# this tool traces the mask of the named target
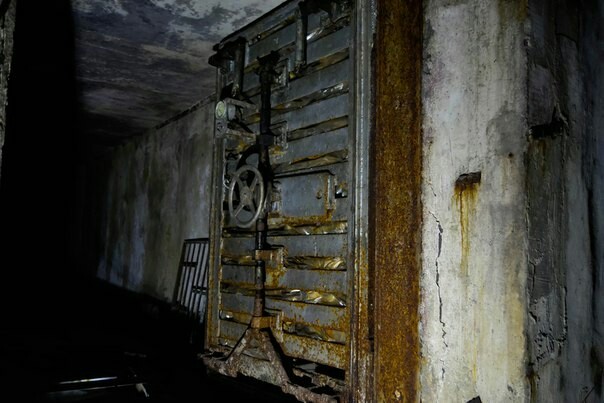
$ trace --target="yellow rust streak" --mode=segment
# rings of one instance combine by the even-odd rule
[[[370,256],[375,278],[375,327],[375,372],[373,401],[397,401],[412,402],[418,400],[420,356],[419,322],[422,208],[421,203],[421,71],[422,49],[422,0],[397,1],[378,0],[377,31],[375,50],[375,102],[376,122],[372,154],[372,215],[370,219],[373,251]]]
[[[345,367],[346,359],[346,353],[345,346],[337,343],[329,343],[307,337],[300,336],[284,333],[283,338],[284,340],[281,346],[286,355],[296,358],[300,358],[331,366],[342,369]]]
[[[286,264],[287,268],[303,269],[308,270],[345,270],[346,266],[344,258],[337,256],[294,256],[286,258]]]
[[[343,307],[346,306],[346,302],[343,296],[332,293],[312,290],[286,289],[279,288],[277,289],[272,289],[266,290],[266,296],[286,301],[299,302],[303,302],[311,304],[327,305],[332,306],[339,306]]]
[[[348,116],[336,118],[294,130],[288,133],[287,137],[288,141],[296,140],[308,137],[314,135],[325,133],[339,129],[348,126]]]
[[[332,329],[312,324],[294,322],[285,318],[283,320],[283,330],[288,333],[333,343],[345,344],[346,340],[346,333],[336,329]]]
[[[341,307],[345,307],[346,303],[345,296],[338,294],[328,292],[312,290],[290,289],[279,287],[277,288],[266,288],[265,293],[266,297],[285,301],[296,302],[301,302],[309,304],[323,305]],[[238,294],[246,296],[255,296],[255,289],[253,284],[247,283],[222,280],[220,290],[223,293]]]
[[[233,321],[237,323],[248,325],[250,324],[252,317],[252,315],[248,313],[244,313],[231,311],[227,311],[221,310],[220,313],[220,319],[223,320],[228,320]]]
[[[326,218],[313,216],[314,217],[305,217],[301,219],[288,217],[281,219],[273,219],[269,218],[269,231],[294,235],[311,235],[334,234],[346,233],[348,226],[346,221],[329,222]]]
[[[221,261],[223,265],[245,265],[247,266],[256,264],[256,261],[253,256],[249,255],[231,255],[223,253],[221,256]]]
[[[276,173],[283,173],[293,171],[321,167],[330,165],[346,161],[348,158],[348,150],[344,149],[345,150],[340,150],[318,155],[307,156],[277,165],[274,169]]]
[[[463,283],[466,285],[470,276],[469,270],[472,227],[476,210],[476,206],[481,179],[481,172],[474,172],[461,175],[456,181],[453,196],[459,212],[461,248],[460,265],[460,276]],[[476,383],[478,376],[478,354],[479,342],[475,340],[467,344],[466,354],[470,360],[471,364],[471,369],[472,381]],[[474,329],[474,333],[481,327],[477,322],[477,316],[473,313],[471,321],[467,321],[470,329]],[[465,295],[468,299],[471,296]],[[478,300],[483,300],[481,296]]]
[[[460,275],[464,278],[468,276],[468,271],[470,251],[471,233],[471,221],[474,217],[478,195],[478,190],[480,185],[481,175],[478,171],[477,173],[465,174],[459,177],[455,184],[455,199],[459,213],[460,225],[461,248],[460,271]]]

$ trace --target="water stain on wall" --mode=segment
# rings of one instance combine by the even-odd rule
[[[464,277],[468,277],[468,268],[470,249],[471,224],[475,215],[476,206],[481,179],[481,172],[471,172],[473,173],[461,174],[455,183],[454,196],[459,215],[460,223],[461,249],[460,274]]]

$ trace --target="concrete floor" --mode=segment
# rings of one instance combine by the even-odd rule
[[[11,402],[71,402],[75,401],[98,402],[209,402],[227,400],[274,402],[297,401],[270,385],[246,379],[234,379],[207,372],[201,362],[195,357],[200,348],[201,333],[193,331],[189,323],[176,315],[167,305],[97,282],[83,281],[55,282],[43,292],[38,289],[32,290],[29,307],[23,303],[12,306],[5,304],[2,324],[0,328],[0,362],[1,396],[11,396]],[[63,392],[74,385],[61,382],[113,376],[129,386],[84,392]],[[143,384],[148,398],[140,387],[136,388],[135,383]]]

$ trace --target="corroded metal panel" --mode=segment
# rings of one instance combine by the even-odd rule
[[[418,401],[420,356],[419,345],[419,317],[421,253],[421,113],[422,2],[418,0],[404,2],[379,0],[375,51],[376,119],[372,181],[374,214],[371,223],[373,239],[372,263],[375,275],[375,400],[380,401]]]
[[[246,357],[231,360],[237,371],[277,384],[282,372],[278,369],[271,374],[265,367],[271,353],[258,346],[241,346],[241,338],[255,342],[266,339],[254,327],[269,326],[284,361],[297,360],[299,373],[332,386],[345,384],[351,364],[352,313],[357,297],[353,295],[358,267],[353,232],[358,221],[354,207],[356,192],[356,121],[350,112],[356,109],[354,87],[355,61],[351,59],[355,38],[351,21],[355,16],[355,5],[348,1],[291,1],[220,42],[215,49],[225,57],[215,62],[219,67],[218,101],[225,101],[221,117],[217,118],[214,171],[213,244],[206,348],[211,351],[225,353],[229,357]],[[272,137],[267,151],[271,176],[265,182],[264,205],[245,194],[248,209],[226,208],[232,201],[234,175],[243,166],[260,166],[262,158],[256,137],[268,130],[261,125],[269,119]],[[257,225],[242,226],[236,213],[251,215],[255,207],[266,210],[265,247],[258,248]],[[274,79],[270,86],[270,118],[260,109],[265,95],[260,79],[262,62],[276,53],[272,67]],[[263,317],[254,314],[257,306],[259,263],[262,271]],[[255,359],[260,360],[262,371],[254,370]],[[254,193],[258,183],[253,181],[249,192]]]
[[[336,396],[341,400],[365,401],[371,386],[371,326],[369,316],[368,193],[371,105],[370,58],[373,29],[372,1],[328,0],[289,1],[221,42],[215,48],[217,55],[211,62],[218,67],[218,81],[213,179],[212,246],[206,343],[208,366],[225,375],[241,373],[281,386],[283,390],[307,401],[329,401]],[[332,392],[319,394],[297,384],[302,379]],[[291,366],[292,380],[285,375],[284,366]],[[260,180],[254,170],[248,167],[258,167]]]

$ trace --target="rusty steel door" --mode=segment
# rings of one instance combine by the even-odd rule
[[[369,359],[364,352],[370,332],[367,322],[368,279],[366,255],[368,127],[369,94],[365,87],[369,81],[368,52],[371,37],[369,4],[357,5],[351,1],[289,1],[215,45],[216,54],[209,60],[217,69],[218,82],[215,121],[211,256],[205,362],[210,368],[227,375],[242,374],[275,384],[304,401],[331,401],[360,393]]]

